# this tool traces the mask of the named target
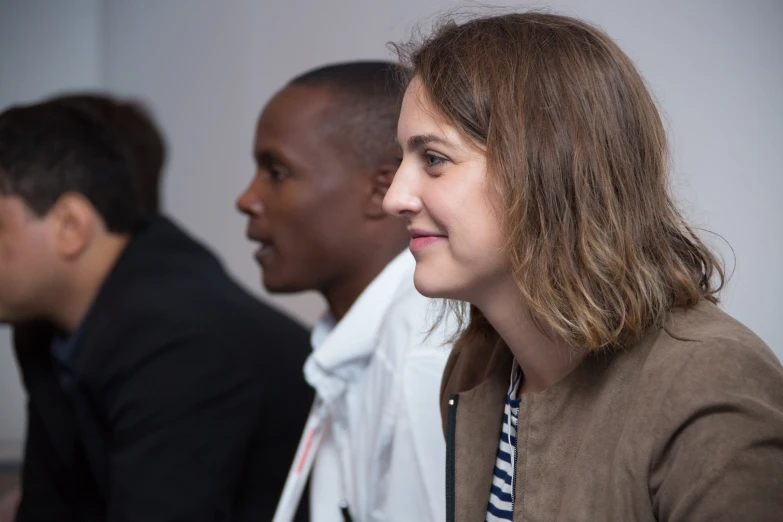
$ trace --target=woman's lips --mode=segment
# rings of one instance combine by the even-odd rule
[[[416,252],[446,240],[447,236],[444,235],[416,229],[410,231],[411,235],[410,248],[411,252],[415,253]]]
[[[421,250],[429,246],[439,242],[446,239],[444,236],[419,236],[421,237],[412,238],[410,242],[410,251],[415,252]]]

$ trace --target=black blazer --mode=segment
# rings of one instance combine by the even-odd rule
[[[231,280],[213,255],[163,217],[156,217],[135,234],[101,289],[76,339],[75,385],[64,389],[55,373],[50,352],[53,328],[42,323],[15,326],[14,345],[28,395],[28,428],[18,522],[47,521],[177,522],[270,520],[294,454],[314,395],[302,378],[302,365],[310,350],[307,332],[292,320],[257,301]]]

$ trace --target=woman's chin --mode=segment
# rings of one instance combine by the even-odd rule
[[[433,298],[454,299],[454,288],[450,285],[448,281],[444,281],[442,274],[433,274],[428,270],[420,269],[418,265],[414,274],[414,286],[419,293],[429,298]]]

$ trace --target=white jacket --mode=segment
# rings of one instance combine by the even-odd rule
[[[304,365],[305,378],[317,392],[327,416],[323,436],[312,471],[310,500],[311,522],[344,522],[338,504],[346,500],[354,522],[427,522],[445,520],[445,447],[439,410],[439,387],[449,348],[445,343],[445,326],[426,337],[435,315],[430,300],[420,295],[413,286],[414,259],[407,249],[391,262],[365,290],[337,325],[328,314],[315,328],[312,334],[313,352]]]

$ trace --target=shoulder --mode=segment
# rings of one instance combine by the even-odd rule
[[[637,421],[638,433],[650,433],[649,478],[654,504],[665,520],[680,520],[681,513],[690,512],[689,520],[716,519],[692,514],[709,512],[710,506],[725,505],[724,514],[772,513],[770,506],[780,506],[775,488],[766,477],[779,475],[783,468],[783,368],[766,344],[746,327],[712,304],[703,301],[695,309],[674,312],[653,342],[640,376],[640,385],[633,416]],[[768,520],[763,516],[750,515],[753,520]]]
[[[691,396],[690,392],[696,392],[695,397],[723,396],[735,390],[744,390],[749,393],[778,395],[777,400],[783,399],[783,366],[768,346],[748,328],[713,304],[703,300],[697,307],[689,310],[680,310],[672,313],[655,341],[646,364],[647,371],[664,376],[670,381],[669,399],[686,399]]]
[[[697,343],[703,346],[722,346],[726,345],[743,346],[749,351],[755,352],[764,356],[773,354],[762,340],[743,324],[709,301],[703,300],[696,307],[686,310],[676,310],[671,313],[662,329],[672,338],[684,342]]]
[[[240,334],[256,335],[260,333],[274,336],[278,334],[300,337],[307,343],[307,332],[297,322],[253,296],[227,273],[218,259],[211,251],[171,221],[163,217],[157,217],[140,232],[134,238],[101,292],[99,304],[112,309],[112,315],[152,325],[164,325],[171,331],[190,334],[219,332],[224,337]]]
[[[212,254],[167,220],[150,226],[148,231],[136,238],[102,289],[87,319],[84,341],[93,346],[85,363],[106,373],[110,368],[134,367],[139,361],[164,360],[181,361],[180,357],[187,356],[191,364],[217,364],[221,361],[239,365],[246,364],[256,366],[264,362],[275,368],[294,368],[299,371],[310,349],[308,332],[290,317],[257,299],[230,277]],[[114,350],[104,350],[103,346],[114,346]]]
[[[716,431],[724,433],[724,457],[730,458],[729,446],[759,437],[773,436],[783,441],[783,367],[767,345],[746,327],[711,303],[703,302],[694,309],[674,312],[653,342],[639,377],[635,409],[640,423],[646,424],[656,440],[657,449],[653,448],[654,459],[664,459],[677,445],[695,452],[709,444]]]

